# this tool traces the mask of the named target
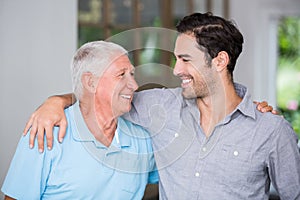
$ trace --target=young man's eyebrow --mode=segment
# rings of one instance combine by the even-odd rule
[[[187,54],[180,54],[176,56],[179,58],[191,58],[191,56]]]

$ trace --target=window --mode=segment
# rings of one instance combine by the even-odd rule
[[[175,26],[179,19],[188,14],[196,11],[201,12],[212,11],[219,15],[228,16],[229,4],[229,0],[188,0],[184,1],[180,0],[93,0],[79,0],[78,10],[78,45],[80,46],[88,41],[99,40],[105,40],[109,38],[114,37],[119,33],[141,27],[162,27],[171,30],[175,30]],[[174,41],[171,41],[172,37],[167,34],[163,36],[151,33],[147,33],[140,37],[137,35],[130,36],[134,39],[122,39],[121,43],[114,41],[123,46],[128,50],[127,45],[141,46],[144,48],[133,48],[129,52],[129,56],[133,64],[137,67],[136,72],[136,80],[140,86],[148,85],[144,88],[149,88],[149,84],[156,87],[175,87],[179,85],[179,81],[172,74],[172,66],[174,65],[173,50]],[[153,48],[155,44],[165,45],[163,49]],[[147,46],[153,46],[149,49]]]
[[[172,29],[174,29],[177,21],[187,14],[197,11],[203,12],[210,11],[216,11],[219,15],[228,16],[229,5],[228,0],[188,0],[184,1],[180,0],[163,0],[165,1],[157,0],[79,0],[78,10],[78,45],[80,46],[84,43],[94,40],[104,40],[120,32],[140,27],[162,27]],[[154,60],[158,59],[165,64],[170,64],[171,60],[171,56],[164,53],[156,53]],[[141,51],[133,52],[133,61],[136,65],[144,62],[140,56]]]

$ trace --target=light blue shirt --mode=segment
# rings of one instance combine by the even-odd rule
[[[54,129],[54,141],[53,150],[39,153],[36,144],[33,150],[28,148],[29,134],[21,138],[2,188],[2,192],[8,196],[18,199],[95,199],[142,199],[144,192],[147,183],[154,183],[158,182],[158,175],[156,169],[151,143],[148,132],[141,127],[121,118],[118,119],[118,124],[116,133],[111,145],[107,147],[98,142],[89,131],[85,124],[80,112],[78,103],[65,110],[68,122],[68,126],[65,138],[61,144],[57,142],[57,128]]]

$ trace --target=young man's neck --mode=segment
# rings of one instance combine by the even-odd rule
[[[242,100],[237,94],[236,92],[233,84],[223,84],[224,87],[222,87],[216,88],[214,92],[209,96],[202,98],[197,98],[197,102],[198,108],[201,114],[200,120],[200,124],[207,138],[208,137],[209,137],[216,125],[220,122],[228,115],[233,112]]]

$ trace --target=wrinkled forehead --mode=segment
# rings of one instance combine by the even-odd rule
[[[131,70],[134,68],[129,59],[127,55],[125,54],[124,54],[117,56],[113,57],[111,61],[106,70],[107,71],[111,72],[120,70],[124,69]]]
[[[123,55],[120,55],[116,57],[114,57],[112,61],[110,66],[114,65],[118,67],[119,66],[126,66],[130,65],[130,66],[132,65],[127,55],[125,54],[121,54]]]
[[[106,68],[109,67],[117,62],[120,62],[122,60],[126,60],[128,58],[127,54],[126,54],[123,52],[116,51],[114,52],[110,52],[110,54],[107,54],[105,58],[104,58],[106,61],[106,66],[105,66]],[[103,55],[98,55],[101,56],[103,59]]]

